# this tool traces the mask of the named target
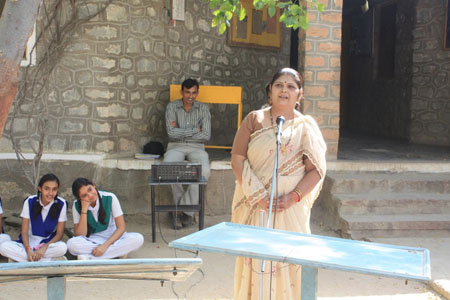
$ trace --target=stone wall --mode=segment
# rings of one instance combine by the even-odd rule
[[[169,84],[179,84],[187,77],[197,78],[202,85],[243,85],[243,103],[244,115],[251,110],[258,108],[266,102],[264,87],[274,73],[289,63],[289,30],[284,31],[281,51],[234,47],[228,46],[226,35],[219,35],[217,29],[211,27],[212,14],[207,3],[194,0],[186,0],[185,21],[178,21],[175,26],[170,24],[166,5],[170,2],[155,0],[114,0],[104,11],[90,21],[79,26],[52,74],[49,86],[45,91],[48,96],[48,126],[44,149],[49,152],[101,152],[112,153],[140,151],[145,143],[154,138],[166,140],[164,113],[169,97]],[[237,108],[230,105],[218,105],[211,108],[213,116],[212,131],[214,144],[231,144],[236,128]],[[30,151],[30,143],[37,143],[37,118],[42,114],[30,112],[29,103],[19,108],[14,133],[23,151]],[[101,0],[91,0],[78,5],[81,17],[89,12],[99,11],[106,2]],[[10,119],[0,142],[0,151],[11,151]],[[31,116],[31,125],[27,130],[27,123]]]
[[[385,137],[405,139],[414,143],[434,145],[450,145],[450,85],[449,81],[450,69],[449,64],[450,52],[443,48],[444,43],[445,1],[439,1],[419,0],[415,1],[403,0],[393,1],[375,1],[372,6],[375,10],[374,27],[374,51],[372,57],[352,57],[350,98],[348,104],[348,128],[352,130]],[[393,78],[380,78],[378,71],[379,42],[383,37],[379,35],[380,22],[378,13],[381,6],[392,3],[396,4],[396,28],[395,69]]]
[[[338,149],[339,127],[340,72],[341,38],[342,8],[342,0],[328,0],[326,1],[319,1],[325,5],[324,12],[320,13],[314,9],[310,9],[308,14],[310,25],[309,29],[300,33],[299,54],[300,52],[299,64],[300,72],[304,74],[305,81],[303,110],[305,114],[312,115],[318,123],[328,146],[327,158],[336,158]]]
[[[116,194],[120,201],[125,214],[151,214],[150,189],[147,178],[151,175],[151,165],[154,161],[129,159],[119,160],[77,161],[72,160],[49,159],[41,162],[41,175],[51,172],[57,175],[60,180],[60,186],[58,194],[69,202],[69,210],[71,210],[74,199],[71,189],[72,181],[78,177],[85,177],[94,181],[98,188]],[[36,194],[31,185],[27,180],[17,160],[13,159],[1,159],[0,164],[0,189],[5,215],[20,214],[23,205],[23,201],[27,196]],[[205,214],[210,215],[218,215],[231,214],[231,207],[234,190],[235,179],[229,162],[214,162],[211,167],[211,174],[205,191]],[[157,203],[173,205],[170,186],[164,185],[155,188],[156,195],[155,199]]]
[[[413,49],[413,81],[411,109],[411,127],[410,138],[412,142],[425,144],[450,146],[450,51],[444,49],[444,39],[445,17],[446,1],[418,0],[416,10],[416,22],[413,31],[414,38]]]

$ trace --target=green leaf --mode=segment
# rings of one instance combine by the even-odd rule
[[[292,4],[290,8],[290,12],[294,15],[298,15],[302,14],[303,10],[304,9],[300,6],[296,4]]]
[[[245,8],[243,7],[242,6],[239,12],[239,20],[241,21],[245,18],[246,14]]]
[[[309,28],[309,24],[307,16],[300,16],[299,20],[300,22],[299,21],[300,28],[301,26],[304,30],[305,29]]]
[[[221,0],[210,0],[210,9],[214,9],[215,7],[219,5],[220,1]]]
[[[211,24],[212,27],[216,27],[220,22],[220,18],[216,17],[214,17]]]
[[[317,5],[317,9],[319,12],[323,12],[324,10],[324,4],[322,3],[318,3]]]
[[[227,27],[225,23],[223,23],[220,25],[219,32],[221,34],[222,34],[226,31]]]
[[[225,18],[228,20],[229,20],[233,17],[233,13],[229,11],[228,10],[225,14]]]
[[[262,9],[264,6],[264,4],[262,0],[254,0],[253,3],[254,7],[258,9]]]
[[[300,27],[306,29],[309,27],[309,21],[307,16],[307,12],[304,8],[305,2],[309,2],[313,8],[320,12],[324,12],[325,5],[317,0],[299,0],[300,4],[296,4],[291,0],[252,0],[254,8],[259,10],[267,7],[269,16],[272,17],[276,14],[276,8],[282,9],[282,14],[279,19],[286,27],[296,29]],[[202,0],[204,4],[209,1],[209,6],[214,16],[211,25],[213,27],[219,26],[219,31],[222,35],[230,25],[230,21],[235,14],[238,17],[240,21],[244,20],[247,13],[241,2],[243,0]]]
[[[269,6],[268,11],[270,17],[273,17],[275,15],[276,11],[276,7],[273,5],[274,6]]]

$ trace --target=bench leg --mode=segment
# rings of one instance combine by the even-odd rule
[[[47,280],[47,299],[50,300],[64,300],[65,298],[65,291],[66,287],[65,285],[66,281],[64,276],[60,276],[56,277],[48,277]]]
[[[313,267],[306,266],[302,266],[301,289],[301,300],[316,300],[317,298],[317,287],[318,269]]]

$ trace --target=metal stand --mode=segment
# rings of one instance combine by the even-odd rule
[[[176,211],[195,212],[199,212],[199,230],[202,230],[204,227],[204,190],[206,185],[208,181],[204,177],[199,181],[194,182],[190,181],[174,181],[166,182],[154,181],[150,176],[148,179],[148,183],[151,189],[151,203],[152,225],[152,242],[154,243],[156,239],[156,234],[155,230],[156,226],[156,212],[172,212]],[[155,186],[164,185],[171,185],[174,184],[199,184],[199,205],[155,205]]]
[[[262,267],[261,270],[262,268],[260,275],[260,290],[259,288],[260,298],[261,298],[263,294],[264,278],[264,271]],[[259,220],[260,222],[260,227],[264,227],[264,222],[265,212],[264,210],[260,210],[259,214],[260,218]],[[261,262],[263,265],[264,261],[264,260],[262,260]]]
[[[275,188],[277,183],[278,169],[278,159],[280,147],[280,142],[277,138],[276,146],[276,150],[274,164],[273,172],[271,189],[269,207],[266,228],[270,228],[270,221],[272,212],[274,195],[275,193]],[[265,260],[261,260],[261,274],[260,287],[260,291],[259,300],[263,300],[263,277],[265,270]]]

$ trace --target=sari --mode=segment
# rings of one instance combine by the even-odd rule
[[[303,195],[302,200],[283,211],[276,213],[276,222],[273,228],[273,221],[274,213],[272,213],[271,228],[310,234],[310,217],[311,209],[321,189],[326,170],[326,146],[319,128],[312,117],[303,115],[286,122],[283,129],[280,148],[278,168],[278,195],[284,195],[293,191],[305,174],[305,166],[303,160],[304,155],[314,164],[321,178],[310,193]],[[242,224],[259,226],[259,212],[262,208],[257,204],[262,198],[270,196],[276,148],[276,140],[274,126],[260,128],[251,134],[242,176],[242,184],[236,183],[232,207],[232,222]],[[274,300],[301,299],[301,266],[276,262],[266,261],[264,277],[264,299],[269,299],[269,292]],[[259,293],[261,261],[248,258],[238,257],[236,261],[234,285],[234,300],[240,300],[259,299]],[[270,292],[270,273],[272,273],[272,283]]]

